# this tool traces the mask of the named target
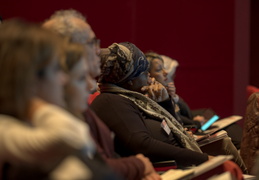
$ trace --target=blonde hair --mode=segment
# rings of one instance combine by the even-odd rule
[[[175,74],[176,70],[176,69],[179,65],[178,61],[169,57],[164,55],[160,55],[162,58],[164,62],[164,65],[165,71],[169,74],[166,76],[170,77],[168,79],[168,81],[171,81],[171,77]]]

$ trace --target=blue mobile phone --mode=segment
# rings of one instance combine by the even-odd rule
[[[204,131],[208,129],[213,123],[219,119],[219,116],[217,115],[215,115],[210,119],[203,125],[202,124],[201,130]]]

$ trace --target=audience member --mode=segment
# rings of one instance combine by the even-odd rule
[[[177,122],[173,116],[155,102],[144,95],[145,93],[158,101],[161,105],[168,106],[167,109],[173,109],[171,101],[165,88],[159,83],[154,81],[149,87],[148,83],[150,80],[148,74],[148,62],[142,52],[134,45],[130,43],[122,43],[118,44],[114,43],[102,52],[102,73],[99,79],[101,93],[93,102],[91,106],[96,113],[108,126],[115,134],[115,150],[123,156],[132,155],[138,153],[142,153],[147,156],[153,161],[158,161],[174,159],[180,165],[197,165],[208,160],[208,155],[202,153],[196,142],[183,129],[181,125]],[[163,125],[164,129],[159,127]]]
[[[113,141],[111,137],[111,133],[104,123],[96,116],[94,112],[87,108],[87,110],[84,114],[84,120],[88,123],[90,127],[91,133],[97,145],[97,149],[109,166],[116,172],[125,178],[131,180],[146,178],[161,179],[155,172],[153,167],[148,158],[145,157],[141,154],[134,156],[122,158],[118,158],[118,156],[114,151],[113,145]],[[45,27],[53,30],[57,33],[62,35],[66,38],[73,42],[79,43],[85,47],[88,54],[89,53],[93,55],[87,58],[87,66],[90,70],[92,79],[88,80],[88,82],[92,81],[100,72],[100,59],[97,55],[99,52],[99,45],[97,44],[92,47],[93,44],[89,44],[82,40],[88,41],[87,37],[95,37],[90,25],[86,22],[84,17],[78,12],[73,10],[65,10],[57,12],[47,21],[42,25]],[[82,112],[86,110],[87,98],[83,96],[85,89],[81,86],[75,87],[76,83],[73,83],[76,79],[73,78],[76,74],[78,78],[80,73],[75,68],[83,68],[78,65],[76,65],[78,58],[72,56],[74,52],[70,52],[72,53],[69,57],[67,64],[67,71],[70,75],[71,79],[68,87],[67,88],[67,99],[69,106],[73,113],[81,116]],[[80,81],[82,85],[85,82]],[[81,77],[83,77],[83,73],[82,71]]]
[[[179,65],[177,61],[172,59],[168,59],[169,57],[164,56],[160,56],[159,54],[152,52],[150,52],[145,54],[147,58],[147,59],[150,63],[150,69],[149,67],[150,76],[155,78],[155,79],[166,87],[173,100],[176,105],[175,112],[176,110],[177,114],[184,125],[196,125],[197,128],[200,128],[202,123],[203,123],[211,117],[214,113],[208,113],[210,114],[206,117],[203,116],[203,112],[207,112],[207,109],[201,110],[196,114],[199,114],[194,116],[192,112],[188,106],[178,94],[176,94],[176,88],[174,83],[175,73],[177,66]]]
[[[60,179],[65,176],[71,179],[89,179],[94,177],[89,166],[79,157],[82,156],[87,160],[94,154],[95,145],[89,133],[88,127],[75,117],[63,110],[60,106],[64,107],[63,92],[63,87],[67,80],[67,78],[60,68],[59,64],[59,60],[65,57],[64,50],[64,43],[62,39],[48,31],[34,25],[29,24],[22,21],[13,21],[6,21],[0,27],[0,70],[2,75],[0,78],[0,147],[0,155],[1,177],[4,179],[47,179],[45,178]]]
[[[91,85],[90,89],[95,90],[96,88],[96,80],[92,80],[95,79],[100,73],[100,59],[99,55],[100,51],[100,41],[96,36],[94,32],[84,16],[79,12],[75,10],[71,9],[72,10],[63,10],[57,11],[47,20],[43,23],[43,27],[51,30],[67,38],[72,42],[74,42],[82,44],[86,48],[87,54],[87,59],[92,62],[91,63],[92,66],[89,67],[90,75],[91,75],[93,79],[89,79]]]
[[[176,92],[173,80],[174,80],[176,67],[172,66],[177,64],[179,63],[173,62],[170,65],[167,61],[167,66],[171,66],[171,71],[175,72],[173,73],[171,72],[167,73],[164,67],[164,60],[159,54],[152,52],[146,54],[147,59],[150,63],[149,72],[150,72],[150,76],[155,78],[156,80],[162,84],[167,87],[168,93],[173,97],[174,101],[179,108],[178,114],[180,114],[179,119],[180,117],[180,122],[182,122],[184,127],[185,126],[190,124],[189,123],[182,119],[181,113],[179,113],[182,109],[186,109],[181,105],[179,103],[179,97],[180,96],[176,95]],[[232,137],[231,138],[227,137],[222,140],[218,141],[215,145],[214,143],[202,148],[203,151],[213,155],[226,154],[233,154],[238,159],[240,159],[240,162],[236,161],[239,165],[243,163],[242,159],[236,149],[231,141]],[[231,153],[225,148],[220,149],[220,148],[215,152],[214,150],[214,146],[218,145],[222,147],[226,146],[223,144],[228,144],[229,147],[232,147],[232,153]],[[230,129],[229,127],[225,128],[229,133],[230,130],[234,130],[235,126],[239,126],[235,124],[232,124]],[[201,122],[206,119],[202,116],[198,117],[196,117],[200,120],[196,122]],[[171,80],[167,84],[168,79],[169,79],[171,78]],[[169,73],[172,77],[167,77]],[[193,121],[193,120],[185,118],[189,121]],[[186,107],[189,112],[187,104]],[[170,59],[172,60],[170,61],[176,61],[174,60]],[[245,168],[242,169],[245,170]]]
[[[159,54],[152,52],[146,54],[147,58],[150,63],[150,73],[151,77],[153,77],[162,84],[167,87],[168,93],[172,96],[174,101],[176,104],[175,112],[176,110],[178,117],[182,122],[184,126],[188,126],[193,125],[198,129],[210,118],[215,114],[211,109],[206,108],[194,110],[191,110],[188,105],[176,92],[175,84],[174,83],[174,79],[176,75],[176,70],[179,64],[177,61],[167,56],[160,56]],[[227,132],[229,137],[231,137],[231,140],[237,149],[240,149],[241,138],[242,134],[242,128],[237,124],[235,123],[223,129]]]
[[[114,43],[106,49],[102,51],[101,55],[102,59],[102,73],[99,79],[101,93],[93,102],[91,106],[97,114],[108,126],[115,134],[115,144],[116,150],[123,156],[141,152],[149,157],[152,161],[158,161],[172,159],[176,160],[179,166],[196,165],[208,160],[208,155],[203,154],[193,137],[186,132],[183,127],[167,109],[173,111],[172,103],[164,86],[156,81],[149,79],[148,66],[148,62],[142,52],[134,45],[130,43]],[[230,140],[225,148],[229,148],[226,152],[233,151],[237,152]],[[244,170],[242,160],[239,156],[235,156],[235,160]]]

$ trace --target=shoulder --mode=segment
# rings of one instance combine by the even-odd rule
[[[37,119],[42,117],[42,115],[45,119],[48,116],[62,116],[72,118],[72,115],[64,109],[55,105],[49,104],[45,104],[45,105],[37,109],[33,115],[32,119]]]
[[[8,122],[12,123],[19,122],[19,120],[13,117],[8,115],[0,114],[0,123],[8,123]]]
[[[78,149],[79,148],[83,147],[86,145],[93,146],[91,137],[90,137],[89,133],[89,129],[88,125],[70,113],[64,109],[60,107],[50,104],[46,105],[45,105],[35,112],[31,122],[34,127],[40,130],[40,129],[50,133],[57,141],[65,143]]]
[[[63,128],[65,127],[70,129],[75,127],[82,123],[80,121],[80,120],[64,109],[60,107],[54,105],[48,104],[46,104],[35,111],[32,117],[31,122],[34,126],[38,127],[42,126],[46,127],[59,128],[62,126]]]
[[[25,126],[25,123],[11,116],[0,114],[0,130],[1,134],[6,131],[9,131],[13,129],[13,128],[17,129],[25,127],[25,128],[28,126]]]
[[[117,106],[119,104],[135,104],[128,99],[117,94],[109,93],[101,93],[100,95],[96,97],[94,101],[92,102],[91,106],[105,105],[109,104],[111,106]]]
[[[119,99],[124,98],[120,96],[120,95],[112,93],[101,93],[100,95],[95,98],[98,99]]]
[[[130,100],[126,98],[116,94],[108,93],[105,93],[101,94],[94,100],[90,106],[92,109],[101,119],[102,121],[104,118],[104,116],[112,116],[116,115],[114,113],[120,114],[121,115],[123,113],[127,113],[128,114],[133,112],[139,113],[139,108]],[[102,114],[103,116],[99,115]]]

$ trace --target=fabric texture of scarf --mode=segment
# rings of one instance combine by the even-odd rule
[[[147,70],[149,64],[145,56],[142,51],[133,44],[128,42],[124,42],[120,43],[114,43],[110,46],[107,48],[103,48],[101,51],[100,55],[102,64],[101,66],[101,70],[102,72],[98,80],[98,82],[103,83],[122,84],[136,77],[137,77],[143,72]]]
[[[168,112],[162,107],[154,101],[140,93],[132,91],[127,90],[123,88],[117,86],[113,84],[100,84],[99,86],[102,93],[105,92],[115,93],[121,96],[130,100],[136,105],[144,112],[152,117],[158,118],[162,120],[165,120],[171,131],[175,136],[182,146],[188,149],[198,152],[202,152],[194,138],[189,135],[184,129],[180,123]]]

